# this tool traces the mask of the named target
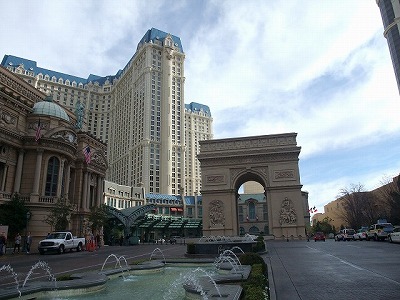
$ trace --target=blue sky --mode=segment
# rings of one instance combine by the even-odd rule
[[[300,158],[300,171],[303,190],[309,191],[309,203],[322,211],[324,205],[335,199],[341,189],[360,182],[368,190],[380,185],[384,177],[395,177],[400,171],[400,160],[396,158],[400,148],[400,113],[399,96],[378,6],[374,0],[330,0],[322,1],[300,0],[250,1],[229,0],[200,1],[180,0],[171,1],[151,0],[77,1],[1,0],[2,16],[0,55],[10,54],[34,60],[42,67],[86,78],[91,73],[103,76],[113,75],[127,63],[134,53],[138,42],[147,30],[154,27],[180,37],[186,55],[185,66],[185,101],[202,103],[209,106],[213,115],[214,138],[223,138],[293,132],[298,133],[298,145],[302,147]]]

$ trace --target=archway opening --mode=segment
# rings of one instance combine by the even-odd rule
[[[266,235],[270,234],[269,229],[268,206],[266,184],[257,174],[247,173],[238,179],[235,186],[236,192],[237,217],[238,223],[238,231],[240,235],[250,234],[253,235]]]

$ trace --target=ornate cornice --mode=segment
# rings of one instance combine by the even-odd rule
[[[298,160],[299,152],[279,153],[273,152],[275,153],[270,153],[260,154],[251,156],[247,156],[227,157],[223,158],[216,156],[210,157],[204,157],[200,158],[201,166],[209,166],[218,165],[222,166],[227,165],[245,165],[257,163],[263,164],[265,165],[272,162],[283,161],[289,161]]]
[[[205,153],[208,152],[233,150],[236,151],[242,149],[252,149],[279,148],[283,146],[297,146],[296,138],[297,134],[295,133],[287,133],[285,134],[276,135],[260,136],[229,139],[214,140],[210,140],[200,141],[201,148],[201,152]]]
[[[14,97],[22,96],[26,100],[31,101],[34,103],[41,101],[46,96],[41,92],[39,91],[19,77],[11,72],[0,66],[0,89],[4,90],[5,92],[10,94],[14,94]]]

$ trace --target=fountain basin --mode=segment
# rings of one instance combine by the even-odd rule
[[[191,259],[179,259],[166,262],[161,260],[155,260],[147,261],[137,265],[132,265],[110,269],[104,269],[100,272],[95,272],[71,275],[71,280],[63,281],[57,281],[57,289],[55,289],[54,282],[48,281],[41,282],[33,281],[28,281],[27,284],[19,289],[21,293],[21,299],[31,299],[35,298],[42,299],[66,299],[72,296],[77,299],[109,299],[109,297],[116,299],[127,297],[131,298],[132,294],[138,290],[137,285],[142,286],[146,289],[153,289],[163,291],[170,290],[174,292],[171,296],[160,294],[154,295],[138,294],[141,299],[181,299],[185,298],[192,299],[204,299],[202,295],[197,291],[189,286],[179,282],[175,289],[181,291],[175,293],[172,282],[167,282],[165,286],[161,287],[157,287],[157,283],[183,272],[191,272],[195,266],[209,270],[214,269],[215,271],[212,277],[216,284],[218,284],[219,293],[217,293],[215,286],[206,278],[200,278],[199,280],[202,287],[207,294],[207,299],[239,299],[242,289],[238,282],[247,278],[250,271],[250,266],[243,266],[243,275],[231,274],[227,273],[221,274],[214,267],[211,260]],[[0,299],[10,299],[19,297],[18,291],[14,288],[0,290]],[[128,296],[119,294],[133,287],[132,291],[128,292]],[[170,272],[175,272],[175,275],[170,275]],[[228,285],[221,283],[230,283]]]

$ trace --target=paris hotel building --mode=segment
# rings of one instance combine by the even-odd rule
[[[87,79],[39,67],[36,61],[5,54],[1,63],[3,67],[15,74],[43,93],[52,95],[54,101],[73,114],[83,106],[83,116],[82,131],[87,132],[97,139],[107,144],[108,167],[106,177],[108,181],[121,185],[136,187],[143,187],[147,194],[194,195],[199,193],[201,189],[200,164],[195,155],[199,152],[199,140],[212,139],[212,117],[208,106],[193,102],[185,105],[184,98],[185,84],[184,69],[185,55],[180,38],[152,27],[141,39],[134,54],[123,69],[118,70],[114,75],[100,76],[90,74]]]

